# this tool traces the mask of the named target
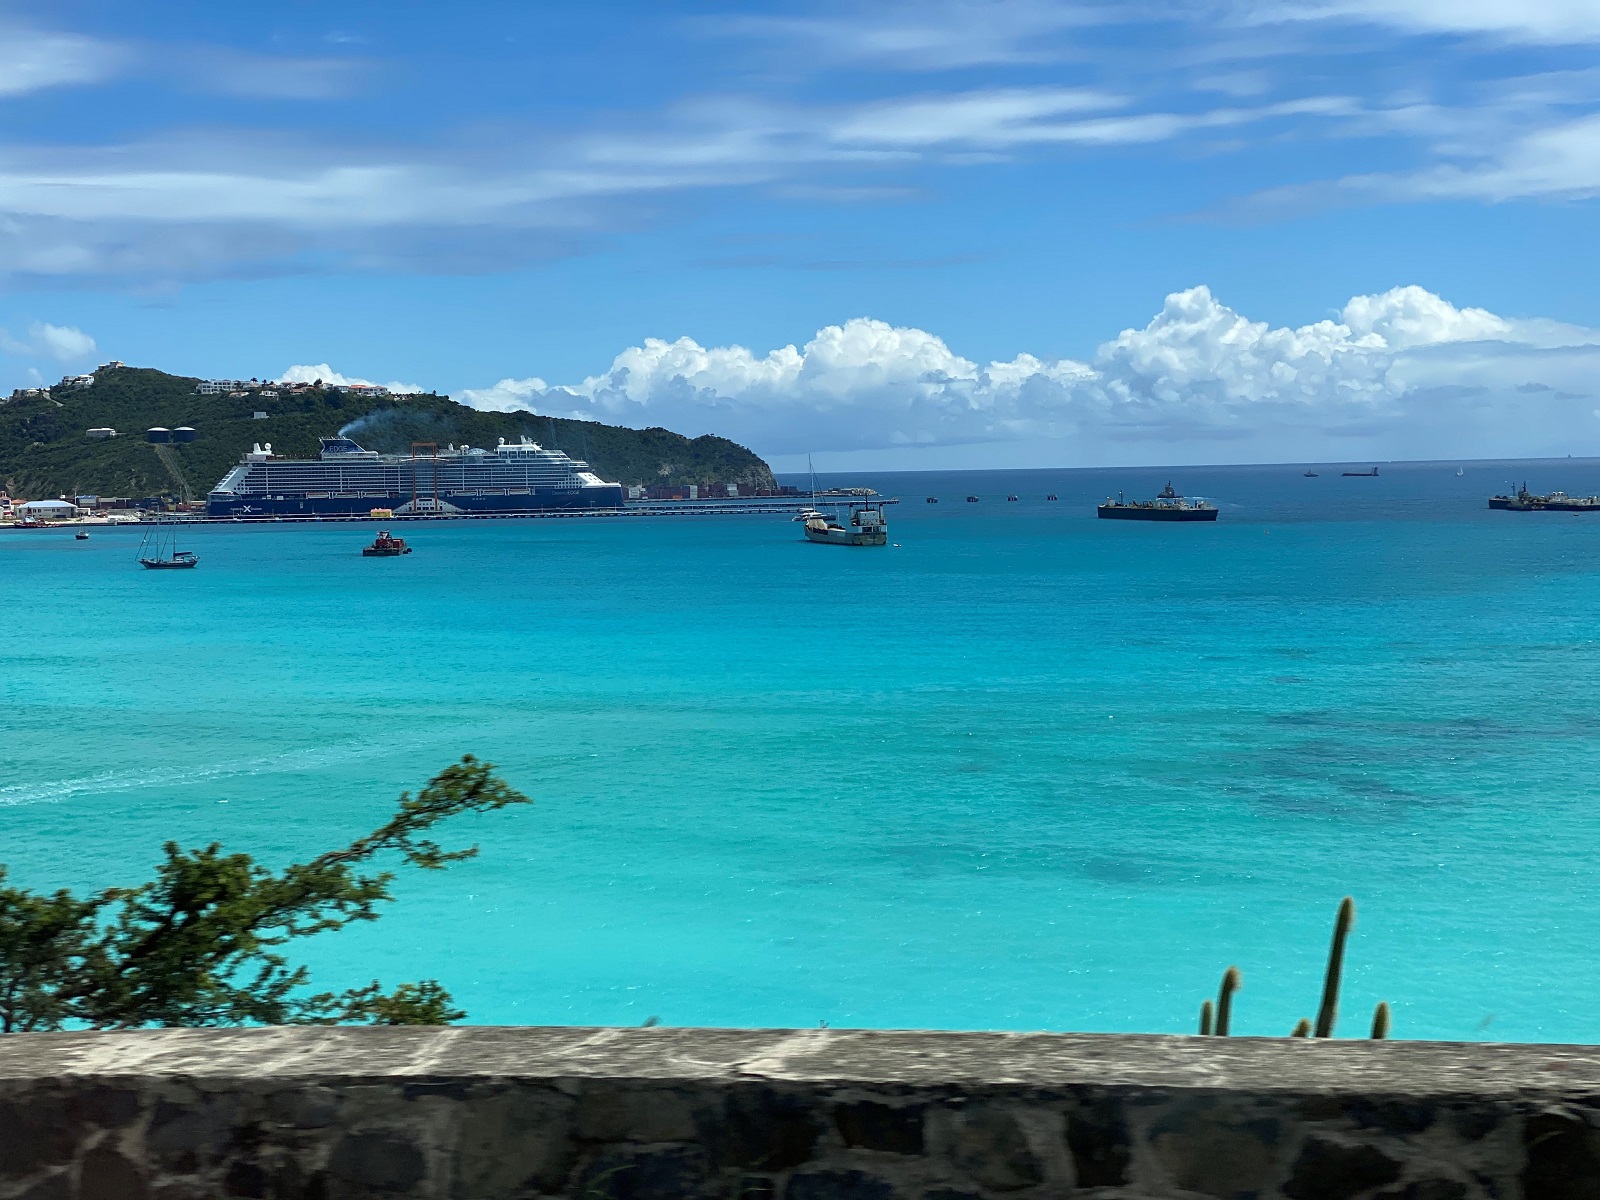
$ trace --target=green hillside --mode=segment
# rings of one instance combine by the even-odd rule
[[[738,483],[742,489],[775,487],[771,470],[761,458],[731,441],[710,435],[690,439],[663,429],[636,430],[591,422],[554,419],[527,412],[483,413],[434,394],[374,399],[353,396],[334,388],[280,394],[277,398],[196,394],[196,380],[149,369],[118,367],[98,371],[93,386],[84,389],[52,388],[48,395],[0,398],[0,482],[14,498],[42,498],[85,493],[136,497],[174,493],[174,485],[143,433],[149,426],[190,426],[198,432],[196,442],[172,447],[198,499],[256,442],[271,442],[275,453],[307,458],[319,452],[318,438],[354,424],[350,434],[371,450],[405,453],[414,440],[488,447],[524,436],[587,461],[602,478],[626,484],[679,484]],[[120,436],[105,441],[87,438],[86,429],[114,427]]]

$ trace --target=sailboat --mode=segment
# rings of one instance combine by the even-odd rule
[[[198,565],[198,555],[190,551],[181,551],[176,548],[175,524],[162,522],[159,515],[152,528],[146,532],[138,550],[138,560],[145,569],[190,569]]]

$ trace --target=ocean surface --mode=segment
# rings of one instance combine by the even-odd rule
[[[899,496],[887,549],[811,546],[785,517],[482,521],[403,526],[411,557],[366,561],[367,524],[198,528],[185,541],[202,559],[196,572],[146,573],[133,563],[139,531],[1,532],[0,857],[18,884],[94,888],[143,880],[166,839],[249,851],[276,865],[341,844],[381,822],[397,797],[467,751],[491,761],[537,804],[446,827],[445,841],[482,844],[482,857],[436,874],[405,873],[384,919],[307,945],[320,988],[438,977],[479,1023],[914,1027],[1186,1032],[1229,963],[1244,972],[1234,1031],[1281,1035],[1315,1009],[1331,922],[1341,895],[1357,897],[1340,1032],[1363,1036],[1376,1000],[1393,1003],[1397,1037],[1600,1042],[1600,516],[1489,512],[1484,498],[1525,477],[1535,490],[1600,493],[1600,462],[1386,464],[1376,480],[1286,467],[830,476]],[[1151,496],[1166,480],[1221,507],[1215,526],[1096,522],[1092,504],[1114,491]]]

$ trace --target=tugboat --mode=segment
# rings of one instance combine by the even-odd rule
[[[1114,501],[1109,498],[1097,507],[1097,518],[1152,521],[1216,521],[1218,513],[1216,506],[1204,500],[1187,498],[1176,492],[1170,481],[1155,499],[1147,501],[1126,501],[1121,495]]]
[[[883,511],[884,501],[861,501],[849,505],[851,514],[848,526],[842,525],[835,519],[813,508],[801,512],[792,520],[803,523],[803,532],[806,539],[816,543],[858,546],[882,546],[887,544],[887,527]]]
[[[362,550],[362,555],[368,557],[390,557],[408,554],[413,551],[403,539],[392,537],[387,530],[380,530],[374,542]]]
[[[1308,469],[1302,474],[1307,478],[1314,478],[1319,477],[1317,472]]]

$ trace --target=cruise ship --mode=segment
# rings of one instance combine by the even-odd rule
[[[321,437],[321,453],[317,459],[297,459],[273,455],[271,444],[257,445],[207,494],[207,516],[214,518],[364,516],[376,509],[387,509],[397,516],[531,513],[564,509],[611,509],[623,507],[623,487],[602,480],[583,462],[524,438],[513,444],[502,438],[496,448],[414,446],[410,455],[381,454],[365,449],[347,436]]]

